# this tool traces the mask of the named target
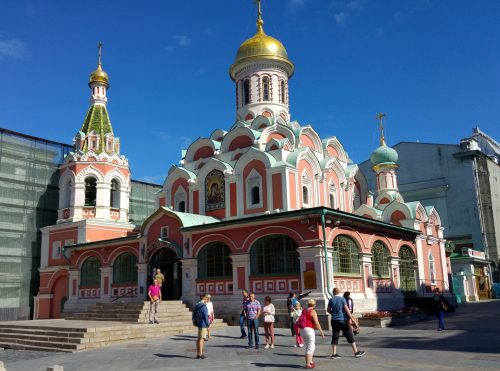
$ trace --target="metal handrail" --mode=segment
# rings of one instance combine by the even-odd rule
[[[125,293],[117,297],[110,301],[110,302],[114,302],[119,299],[124,297],[131,293],[132,293],[137,290],[137,288],[133,288],[131,289],[130,289]]]

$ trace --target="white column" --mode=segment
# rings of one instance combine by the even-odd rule
[[[332,256],[331,251],[328,251],[328,255],[330,271],[330,277],[327,277],[327,274],[324,259],[324,248],[319,246],[317,247],[299,247],[298,250],[300,262],[301,280],[301,284],[302,290],[312,290],[310,297],[326,301],[327,297],[326,293],[327,289],[327,280],[330,280],[330,286],[333,290]],[[306,263],[314,263],[314,270],[316,274],[316,289],[309,288],[305,287],[305,278],[304,274],[306,271]]]
[[[183,300],[187,299],[196,302],[197,296],[196,290],[197,268],[198,263],[196,258],[185,258],[181,259],[182,267],[182,298]]]
[[[419,235],[416,239],[416,249],[417,257],[416,255],[418,271],[417,278],[417,296],[422,294],[422,284],[425,284],[425,282],[420,280],[425,279],[424,262],[424,257],[423,252],[422,241],[426,242],[425,241],[426,237],[423,235]]]
[[[376,298],[374,287],[372,272],[372,253],[361,253],[362,271],[361,273],[363,281],[363,285],[365,289],[365,298]],[[366,271],[368,271],[368,277],[366,277]]]
[[[96,219],[110,219],[110,184],[103,182],[97,182],[96,189]]]

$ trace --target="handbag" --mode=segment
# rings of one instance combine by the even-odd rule
[[[264,322],[267,323],[274,323],[275,321],[275,319],[273,315],[271,314],[266,314],[264,317]]]

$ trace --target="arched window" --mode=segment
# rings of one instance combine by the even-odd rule
[[[355,242],[349,237],[340,235],[334,238],[333,245],[333,272],[336,273],[352,274],[359,275],[360,273],[360,262],[359,249]]]
[[[117,257],[113,265],[113,283],[137,283],[137,260],[135,256],[131,253],[127,252],[122,254]]]
[[[95,257],[92,256],[87,258],[84,262],[81,267],[80,278],[80,286],[100,286],[101,282],[101,275],[100,266],[101,268],[100,261]]]
[[[85,206],[95,206],[96,204],[96,185],[97,181],[96,178],[92,177],[87,177],[84,182],[85,184]]]
[[[303,204],[309,204],[309,195],[308,188],[307,186],[303,186],[302,189],[302,194]]]
[[[69,208],[71,205],[71,197],[72,181],[68,178],[64,183],[61,192],[61,198],[62,202],[61,203],[61,208]]]
[[[232,278],[232,261],[230,256],[231,252],[230,248],[221,242],[213,242],[203,247],[198,255],[198,278],[204,279],[208,278],[212,279]]]
[[[187,211],[185,209],[185,201],[180,201],[178,204],[178,211],[183,212]]]
[[[372,254],[372,272],[374,276],[381,277],[389,277],[389,253],[387,247],[380,241],[376,241],[373,245],[371,250]]]
[[[245,79],[243,82],[243,99],[244,105],[246,105],[250,103],[250,81],[249,79]]]
[[[111,182],[110,197],[110,207],[113,208],[119,208],[120,206],[120,184],[118,180],[114,178]]]
[[[286,98],[285,81],[283,80],[282,79],[280,85],[281,91],[281,103],[285,104],[286,102]]]
[[[436,282],[435,270],[436,272],[435,260],[432,254],[433,253],[429,253],[429,268],[431,284]]]
[[[256,241],[252,246],[250,250],[251,268],[251,275],[288,274],[300,274],[300,266],[299,255],[297,249],[298,245],[293,239],[285,235],[270,235],[262,238]]]
[[[403,245],[400,250],[398,255],[400,259],[399,265],[400,281],[400,289],[405,296],[414,296],[416,293],[415,265],[414,261],[415,257],[412,250],[409,246]]]
[[[251,201],[252,205],[255,205],[260,203],[260,189],[258,186],[254,186],[251,190]]]
[[[330,208],[335,208],[335,197],[333,193],[330,193],[329,196]]]
[[[265,76],[262,79],[262,95],[263,101],[269,101],[270,99],[270,92],[269,81],[269,77]]]

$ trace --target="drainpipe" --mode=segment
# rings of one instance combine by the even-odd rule
[[[333,297],[333,295],[330,283],[330,271],[328,257],[327,248],[326,227],[325,229],[326,220],[325,216],[329,212],[323,209],[321,212],[321,220],[322,226],[323,240],[324,256],[326,272],[326,276],[327,288],[326,293],[328,298]]]

